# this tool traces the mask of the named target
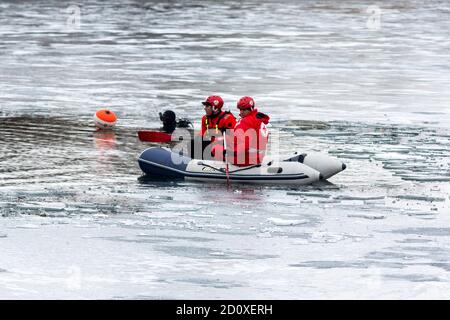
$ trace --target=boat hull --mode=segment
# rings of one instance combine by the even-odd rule
[[[325,176],[318,170],[300,161],[296,155],[284,159],[266,156],[262,164],[244,167],[235,166],[231,164],[228,165],[228,173],[227,175],[226,164],[220,161],[192,159],[174,152],[166,148],[154,147],[145,150],[139,157],[138,162],[141,169],[147,175],[181,178],[191,181],[214,182],[248,183],[277,184],[292,184],[299,185],[310,184],[325,178],[325,179],[338,172],[338,168],[342,171],[343,165],[339,160],[326,156],[322,157],[316,156],[309,159],[308,163],[314,159],[320,163],[314,165],[320,169],[324,170]],[[329,166],[325,165],[328,158]],[[302,160],[307,159],[307,157],[303,157]]]

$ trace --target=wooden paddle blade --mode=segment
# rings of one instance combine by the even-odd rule
[[[162,143],[171,141],[171,135],[167,133],[158,131],[141,130],[139,131],[138,132],[138,136],[141,141],[148,142],[157,142]]]

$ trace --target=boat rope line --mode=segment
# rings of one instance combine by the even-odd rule
[[[150,165],[158,167],[164,169],[173,171],[179,173],[183,175],[186,175],[186,171],[181,170],[174,168],[165,166],[151,161],[140,158],[139,157],[138,161],[141,161]]]
[[[310,177],[303,173],[296,174],[270,175],[263,176],[259,175],[232,175],[230,172],[230,179],[235,180],[297,180],[306,179]],[[220,179],[226,179],[226,176],[223,174],[205,173],[207,172],[198,173],[185,171],[170,167],[165,166],[154,162],[139,158],[138,160],[150,165],[163,169],[175,172],[187,177],[197,178],[199,177],[203,178]]]
[[[255,165],[243,168],[237,169],[233,171],[229,172],[232,173],[238,172],[254,168],[261,167],[261,164],[256,164],[258,165]]]
[[[246,170],[248,170],[254,168],[261,167],[261,164],[256,164],[258,165],[249,166],[242,168],[237,169],[229,172],[230,174],[233,173],[240,172]],[[225,172],[225,168],[217,168],[204,163],[200,161],[196,164],[200,165],[213,169],[220,172]]]
[[[202,162],[198,162],[197,164],[202,166],[207,167],[220,172],[225,172],[225,169],[223,168],[217,168],[209,165]]]

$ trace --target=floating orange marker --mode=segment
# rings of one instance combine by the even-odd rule
[[[100,109],[95,113],[94,118],[95,124],[97,128],[102,129],[109,129],[113,128],[117,120],[117,116],[114,112],[107,109]]]

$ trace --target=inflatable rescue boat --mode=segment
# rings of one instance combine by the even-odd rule
[[[235,183],[291,184],[300,185],[313,183],[320,180],[329,178],[345,169],[346,165],[337,159],[320,153],[300,153],[296,152],[290,156],[284,157],[273,157],[269,155],[265,156],[263,162],[260,164],[243,167],[230,164],[228,166],[228,178],[230,182]],[[151,147],[142,152],[138,159],[139,166],[146,175],[179,178],[190,180],[208,182],[226,182],[227,178],[226,163],[221,161],[193,159],[175,152],[163,147]]]

